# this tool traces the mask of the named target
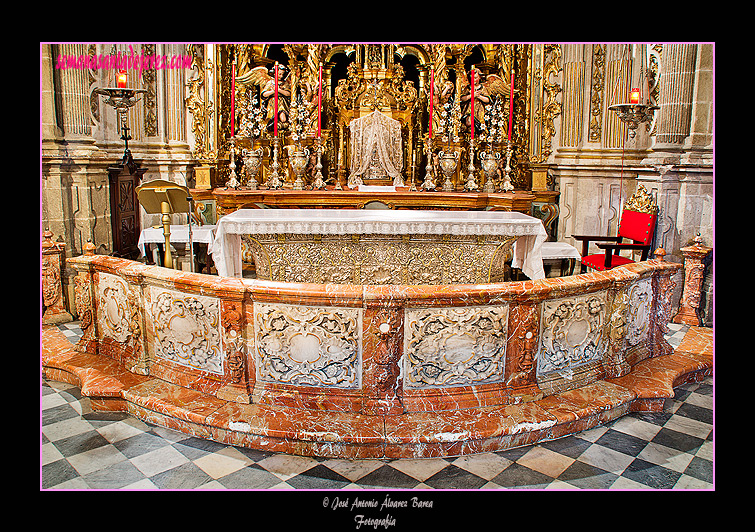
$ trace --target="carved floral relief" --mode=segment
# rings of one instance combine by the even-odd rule
[[[98,273],[99,277],[97,285],[97,323],[102,335],[110,337],[120,343],[125,343],[131,334],[130,322],[132,314],[128,299],[128,288],[124,280],[114,274]]]
[[[404,387],[417,389],[439,386],[457,386],[479,384],[500,381],[504,376],[508,319],[508,305],[479,307],[407,309],[405,321]]]
[[[76,347],[77,350],[82,351],[86,350],[87,343],[95,337],[95,330],[93,316],[93,303],[91,293],[91,277],[89,273],[80,272],[74,279],[75,304],[77,315],[79,316],[80,326],[83,332],[82,336]]]
[[[219,299],[212,297],[188,294],[160,288],[150,287],[149,310],[154,328],[154,350],[157,357],[188,367],[218,375],[223,375],[223,351],[221,343]]]
[[[627,321],[627,338],[629,345],[635,345],[646,339],[647,339],[650,328],[650,318],[652,310],[652,288],[651,279],[647,278],[640,281],[632,286],[629,291],[629,301]]]
[[[538,356],[538,376],[557,371],[567,371],[592,361],[600,360],[607,348],[607,340],[604,336],[604,326],[606,319],[606,291],[593,293],[543,302],[541,346]]]
[[[358,388],[361,384],[361,309],[343,308],[314,308],[303,306],[259,303],[254,302],[254,329],[256,353],[257,380],[261,381],[306,386],[327,386],[339,388]]]

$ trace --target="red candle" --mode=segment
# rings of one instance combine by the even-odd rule
[[[232,84],[231,89],[231,105],[230,128],[232,138],[235,134],[235,60],[232,64],[231,79]]]
[[[633,104],[639,104],[640,102],[640,92],[639,88],[633,88],[631,92],[630,93],[630,103]]]
[[[124,70],[122,70],[118,72],[117,77],[117,87],[120,88],[126,88],[127,84],[127,72]]]
[[[275,82],[274,105],[274,136],[277,137],[278,131],[278,64],[277,61],[275,65],[274,76]]]
[[[470,118],[471,124],[471,139],[474,140],[474,115],[475,117],[474,110],[474,99],[475,101],[474,90],[475,87],[474,82],[474,65],[472,65],[471,76],[471,114]]]
[[[430,95],[430,109],[429,132],[429,138],[432,138],[433,113],[434,103],[434,67],[431,67]]]
[[[322,65],[320,62],[319,68],[319,72],[318,95],[318,138],[321,137],[321,111],[322,89]]]
[[[513,112],[513,104],[514,82],[514,73],[512,68],[511,76],[510,89],[509,121],[508,134],[508,140],[510,144],[512,132]]]

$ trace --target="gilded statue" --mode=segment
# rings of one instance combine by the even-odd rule
[[[260,94],[263,104],[267,110],[265,118],[267,122],[267,130],[272,132],[275,114],[275,101],[276,83],[274,77],[274,67],[271,67],[269,71],[267,66],[259,66],[236,78],[239,83],[247,85],[252,85],[260,87]],[[278,65],[278,127],[285,129],[288,127],[289,110],[290,106],[291,92],[290,82],[287,75],[289,71],[285,65]]]
[[[440,90],[434,90],[433,99],[433,107],[436,111],[433,114],[433,131],[440,134],[447,133],[450,129],[448,117],[453,104],[453,100],[455,92],[455,88],[454,83],[446,79],[442,83]],[[444,109],[446,112],[444,116]]]
[[[510,89],[509,84],[496,74],[489,74],[483,78],[482,72],[475,68],[474,70],[475,85],[474,89],[475,103],[474,110],[475,132],[482,132],[486,131],[485,116],[488,107],[498,98],[504,99],[508,98]],[[462,94],[460,99],[464,123],[468,132],[471,126],[471,84],[468,82],[462,90]]]

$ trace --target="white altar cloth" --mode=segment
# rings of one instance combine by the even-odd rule
[[[519,212],[490,211],[371,210],[331,209],[241,209],[222,217],[218,222],[215,239],[208,249],[212,256],[219,275],[223,277],[242,277],[241,234],[273,234],[282,233],[305,234],[413,234],[484,235],[518,237],[514,243],[512,266],[518,268],[531,279],[545,279],[540,248],[547,238],[547,234],[540,220]]]
[[[138,243],[138,247],[142,255],[146,255],[145,249],[147,244],[164,244],[165,239],[162,226],[150,227],[142,230],[140,236]],[[208,250],[215,238],[216,225],[192,225],[192,243],[203,243],[208,245]],[[188,228],[187,224],[170,225],[170,243],[188,243],[189,239]]]

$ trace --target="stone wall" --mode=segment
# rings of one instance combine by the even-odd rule
[[[707,245],[713,245],[713,44],[632,45],[628,44],[564,44],[562,86],[562,113],[557,119],[554,154],[549,159],[549,170],[560,192],[559,203],[558,239],[574,244],[573,234],[615,235],[622,204],[641,183],[651,193],[660,209],[653,248],[664,247],[669,261],[682,262],[680,248],[688,245],[699,231]],[[627,89],[639,87],[651,103],[659,106],[653,122],[639,127],[635,136],[622,136],[623,130],[610,105],[627,102]],[[681,293],[682,278],[674,293],[674,306],[678,305]]]

